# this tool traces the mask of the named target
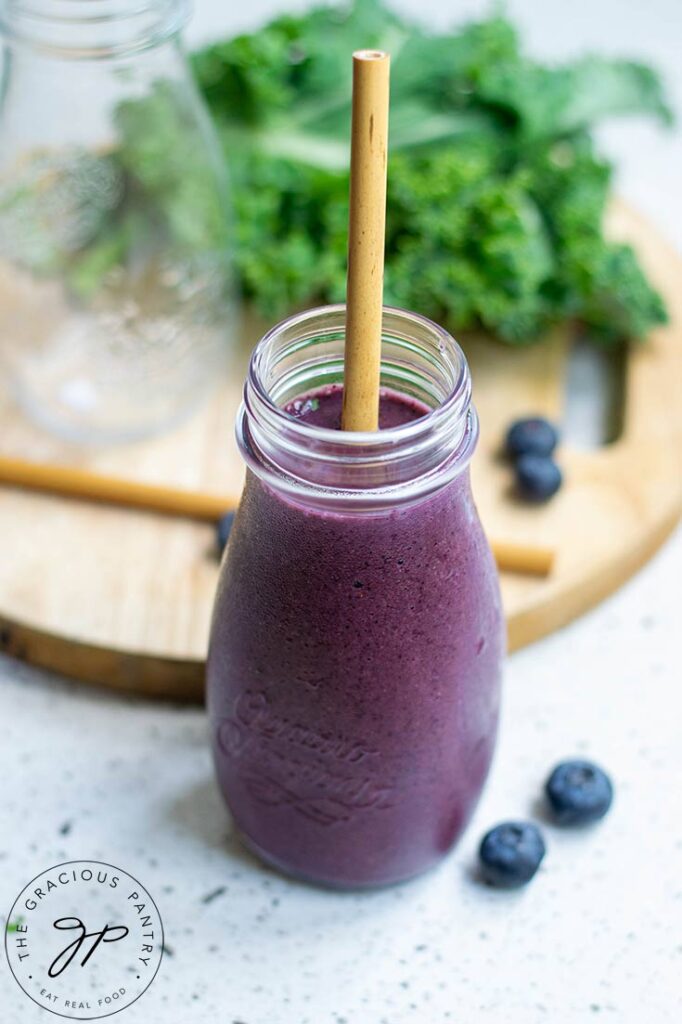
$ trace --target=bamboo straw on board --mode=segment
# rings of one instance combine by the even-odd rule
[[[378,427],[386,205],[389,91],[390,57],[382,51],[362,50],[353,54],[353,82],[347,294],[342,429],[348,431],[376,431]]]
[[[238,504],[235,496],[209,494],[108,476],[66,465],[40,463],[0,456],[0,482],[36,491],[120,506],[186,517],[192,519],[215,522],[227,511]]]
[[[172,515],[213,523],[237,505],[236,496],[207,493],[145,483],[108,476],[65,465],[37,463],[20,459],[0,456],[0,484],[20,487],[35,491]],[[545,547],[493,540],[491,544],[499,569],[545,577],[551,570],[554,557],[553,549]]]
[[[538,576],[547,576],[551,572],[555,558],[555,553],[553,549],[546,546],[523,544],[517,542],[489,540],[497,566],[499,570]]]

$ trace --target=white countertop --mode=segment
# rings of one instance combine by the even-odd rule
[[[0,661],[4,782],[0,808],[0,901],[5,913],[22,887],[41,870],[70,859],[93,858],[120,866],[145,884],[161,909],[169,951],[154,982],[141,1000],[115,1018],[130,1024],[428,1024],[477,1022],[574,1024],[602,1017],[620,1024],[679,1024],[682,1014],[682,790],[679,583],[682,566],[682,530],[635,580],[581,621],[508,659],[501,737],[491,779],[472,824],[456,851],[434,872],[407,885],[367,894],[336,894],[291,882],[260,866],[237,845],[214,783],[203,712],[122,698],[49,677],[7,660]],[[480,833],[502,818],[533,815],[545,776],[557,759],[575,754],[592,756],[610,769],[617,794],[610,816],[585,834],[544,826],[549,849],[542,869],[524,892],[504,893],[483,888],[471,878]],[[0,985],[3,1024],[55,1020],[27,1001],[2,961]],[[206,904],[202,899],[224,887],[224,892]]]
[[[627,1024],[677,1024],[682,1018],[682,684],[680,676],[680,579],[682,575],[682,530],[617,594],[573,625],[508,659],[502,731],[492,775],[472,825],[454,853],[433,873],[407,885],[367,894],[336,894],[293,883],[258,865],[236,842],[214,783],[203,711],[134,700],[57,679],[5,658],[0,660],[0,740],[4,782],[0,795],[0,913],[4,915],[21,888],[37,873],[64,860],[92,858],[118,865],[141,880],[155,898],[164,921],[167,949],[158,976],[141,1000],[114,1018],[128,1024],[433,1024],[491,1021],[501,1024],[574,1024],[601,1019]],[[610,770],[616,786],[615,804],[606,820],[587,832],[561,831],[543,822],[549,852],[538,877],[521,893],[500,893],[482,887],[471,877],[479,837],[486,828],[504,818],[535,816],[544,778],[557,760],[576,754],[591,756]],[[584,48],[639,54],[663,66],[682,110],[682,70],[679,65],[682,11],[678,1],[575,0],[570,6],[527,1],[508,4],[527,28],[535,50],[555,57]],[[680,134],[664,136],[647,126],[619,124],[603,132],[604,143],[621,160],[620,186],[682,247],[682,144]],[[57,1020],[27,1000],[0,957],[0,1019],[3,1024]],[[223,5],[199,0],[195,39],[224,24]],[[402,7],[459,14],[484,9],[480,3],[454,4],[423,0]],[[242,13],[242,25],[281,5],[253,0]]]

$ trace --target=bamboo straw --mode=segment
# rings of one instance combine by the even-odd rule
[[[36,463],[14,458],[0,457],[0,482],[32,490],[121,506],[182,516],[194,519],[216,522],[224,513],[237,504],[236,497],[198,492],[113,477],[65,465]]]
[[[362,50],[353,54],[353,83],[346,327],[342,429],[349,431],[376,431],[378,427],[386,205],[390,55],[380,51]]]
[[[506,541],[491,541],[491,546],[496,563],[500,570],[520,573],[542,577],[549,575],[553,566],[555,555],[554,550],[546,546],[532,545]]]
[[[15,486],[35,491],[172,515],[214,523],[223,515],[236,507],[237,501],[235,495],[215,494],[150,484],[108,476],[65,465],[37,463],[20,459],[0,456],[0,484]],[[542,576],[547,576],[551,570],[554,558],[553,550],[545,547],[492,540],[491,545],[499,570]]]

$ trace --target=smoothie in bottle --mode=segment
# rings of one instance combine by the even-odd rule
[[[367,886],[400,881],[433,866],[454,844],[474,809],[489,768],[497,726],[503,626],[496,570],[471,497],[468,466],[478,436],[469,373],[463,353],[446,331],[414,313],[385,309],[383,320],[380,430],[373,434],[340,432],[345,308],[329,307],[294,316],[268,333],[254,351],[236,432],[248,467],[246,484],[222,568],[212,627],[208,667],[208,702],[217,777],[237,827],[250,847],[280,869],[306,879],[337,886]]]

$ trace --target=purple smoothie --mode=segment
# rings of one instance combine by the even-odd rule
[[[285,872],[327,884],[352,887],[391,883],[413,876],[437,862],[461,834],[477,802],[490,765],[497,727],[503,630],[496,571],[475,510],[466,469],[437,492],[410,505],[364,517],[310,508],[272,489],[249,471],[222,571],[214,613],[208,665],[208,702],[218,779],[239,831],[258,853]],[[335,386],[291,402],[286,411],[313,425],[339,428],[342,390]],[[421,417],[429,411],[417,401],[392,392],[381,392],[380,427],[384,429]]]

